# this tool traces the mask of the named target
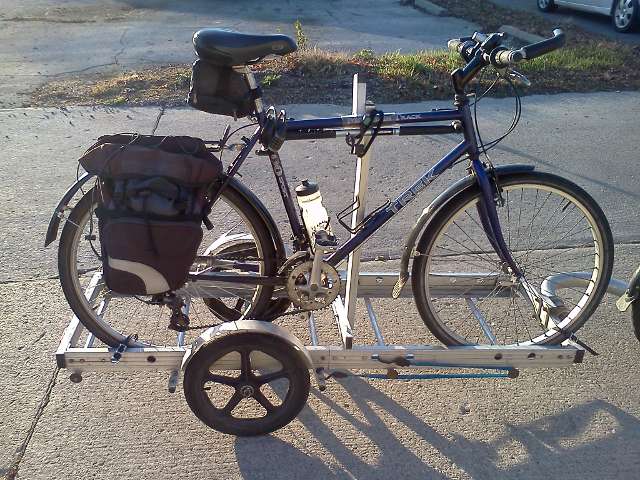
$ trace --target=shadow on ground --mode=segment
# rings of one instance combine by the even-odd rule
[[[362,435],[362,439],[374,444],[380,453],[375,464],[344,445],[340,439],[314,411],[306,407],[298,418],[306,428],[342,466],[333,472],[320,458],[310,456],[276,437],[240,438],[235,439],[235,449],[238,465],[244,478],[255,478],[255,472],[264,472],[264,478],[304,478],[310,475],[314,478],[392,478],[401,473],[420,472],[420,478],[449,478],[418,457],[394,435],[382,420],[380,413],[389,415],[432,446],[472,478],[553,478],[562,470],[564,478],[628,478],[630,472],[637,471],[640,452],[640,420],[606,401],[596,400],[569,408],[559,414],[547,416],[526,424],[505,424],[507,434],[491,442],[474,441],[454,433],[447,439],[422,420],[365,381],[354,377],[341,382],[366,421],[355,418],[337,403],[317,390],[311,392],[333,412],[353,425]],[[617,427],[586,441],[582,440],[574,446],[576,437],[582,437],[605,414]],[[501,465],[499,450],[513,448],[513,444],[519,444],[518,463],[507,466]],[[602,462],[603,452],[610,452],[609,462]]]

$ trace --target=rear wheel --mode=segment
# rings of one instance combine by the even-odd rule
[[[101,278],[100,240],[95,213],[97,201],[93,190],[89,190],[73,208],[61,234],[58,257],[58,263],[62,289],[72,310],[85,327],[100,340],[110,346],[117,346],[129,338],[129,345],[176,345],[175,332],[167,330],[171,311],[168,306],[154,303],[152,297],[127,296],[115,294],[107,289]],[[278,268],[274,244],[268,229],[255,209],[231,184],[222,193],[209,216],[214,226],[213,230],[205,230],[192,273],[207,272],[207,257],[230,261],[224,271],[275,276]],[[230,285],[218,285],[215,298],[199,281],[188,284],[176,293],[182,297],[192,325],[208,324],[260,315],[269,307],[273,287],[250,285],[243,285],[241,290]],[[236,268],[233,261],[238,261],[244,266]]]
[[[613,262],[613,243],[608,223],[602,211],[592,198],[578,186],[557,176],[536,172],[499,177],[504,205],[497,209],[505,241],[524,276],[519,280],[498,257],[484,232],[478,212],[481,195],[477,185],[467,189],[444,205],[428,224],[419,241],[412,272],[413,289],[418,309],[426,325],[437,338],[447,345],[480,344],[516,344],[523,345],[557,343],[567,338],[565,332],[574,332],[587,320],[597,307],[608,286]],[[546,312],[541,315],[533,305],[541,298],[545,298]],[[531,286],[539,296],[532,295]]]

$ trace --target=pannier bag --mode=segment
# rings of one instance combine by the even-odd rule
[[[80,159],[80,163],[86,171],[99,177],[96,192],[98,204],[97,212],[104,280],[108,288],[116,293],[132,295],[146,295],[159,294],[180,288],[185,282],[203,236],[201,223],[209,208],[207,193],[208,186],[218,178],[222,169],[219,159],[209,152],[202,140],[190,137],[140,135],[136,134],[118,134],[101,137]]]
[[[229,116],[236,118],[246,117],[254,111],[254,99],[260,94],[259,89],[251,90],[242,74],[234,71],[232,67],[217,65],[198,59],[193,63],[188,103],[195,108],[210,113]]]

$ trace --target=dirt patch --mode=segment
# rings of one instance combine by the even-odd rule
[[[392,54],[376,55],[366,51],[351,55],[331,53],[315,50],[295,54],[282,61],[266,62],[256,68],[257,79],[262,83],[266,101],[276,105],[296,103],[324,103],[346,105],[350,104],[353,73],[366,74],[369,98],[378,103],[396,103],[451,98],[453,94],[449,73],[461,63],[457,57],[447,52],[426,52],[410,55]],[[77,105],[184,105],[190,82],[190,65],[167,65],[107,76],[96,75],[50,82],[33,92],[31,102],[34,106]],[[532,86],[521,91],[525,94],[639,89],[640,78],[637,74],[640,63],[635,57],[624,52],[604,52],[596,46],[563,50],[522,65],[521,71],[531,80]],[[494,96],[510,95],[511,90],[501,81],[490,93]],[[479,83],[478,88],[485,88],[494,77],[489,72]]]

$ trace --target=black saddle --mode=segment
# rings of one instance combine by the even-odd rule
[[[297,46],[294,40],[288,36],[279,34],[267,35],[253,35],[212,28],[198,30],[193,37],[194,48],[197,56],[207,61],[218,65],[233,66],[244,65],[271,54],[283,56],[296,50]]]

